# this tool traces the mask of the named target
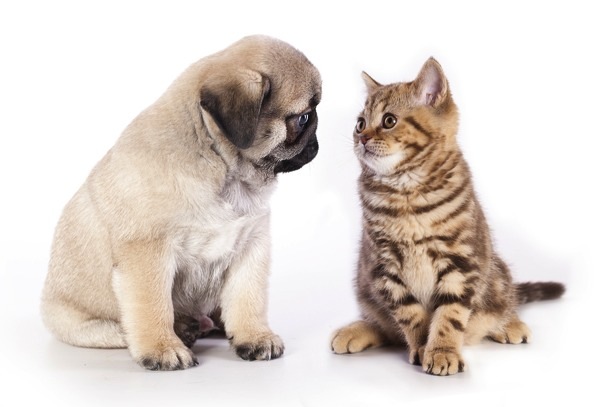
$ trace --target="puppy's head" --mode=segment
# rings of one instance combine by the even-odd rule
[[[316,132],[318,118],[316,111],[321,95],[321,79],[317,70],[302,53],[284,42],[265,36],[254,36],[244,38],[208,60],[208,73],[200,91],[200,106],[210,116],[226,140],[239,150],[240,154],[260,166],[278,173],[297,170],[314,158],[318,151]]]

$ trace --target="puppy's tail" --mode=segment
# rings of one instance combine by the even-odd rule
[[[524,283],[519,283],[515,285],[518,299],[521,305],[523,304],[536,301],[556,299],[562,296],[565,291],[565,287],[562,283],[554,282],[526,282]]]

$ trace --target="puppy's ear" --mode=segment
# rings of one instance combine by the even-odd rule
[[[265,76],[255,71],[241,70],[232,75],[221,75],[208,79],[201,89],[200,94],[200,103],[202,108],[208,112],[224,134],[235,146],[241,149],[245,149],[251,146],[255,138],[260,113],[263,101],[270,91],[270,80]]]

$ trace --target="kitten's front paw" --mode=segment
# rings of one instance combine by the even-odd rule
[[[171,343],[156,345],[156,347],[148,351],[136,352],[132,351],[134,358],[139,365],[149,370],[179,370],[198,365],[198,361],[190,350],[179,341]]]
[[[421,365],[424,357],[425,348],[426,347],[422,346],[417,349],[410,349],[409,352],[409,363],[413,365]]]
[[[251,361],[258,360],[269,360],[278,358],[284,353],[284,344],[280,337],[268,331],[267,333],[257,334],[250,336],[239,337],[235,336],[230,339],[231,344],[238,356],[243,359]]]
[[[424,371],[429,374],[444,376],[458,373],[464,371],[466,366],[459,351],[457,349],[451,348],[437,347],[439,348],[425,349],[422,361],[422,366]]]

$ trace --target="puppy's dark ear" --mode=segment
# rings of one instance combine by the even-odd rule
[[[237,148],[244,149],[250,147],[255,139],[259,117],[263,101],[270,90],[270,81],[266,76],[254,71],[240,71],[232,75],[221,75],[208,79],[201,89],[200,96],[201,107],[208,112],[224,134]]]

